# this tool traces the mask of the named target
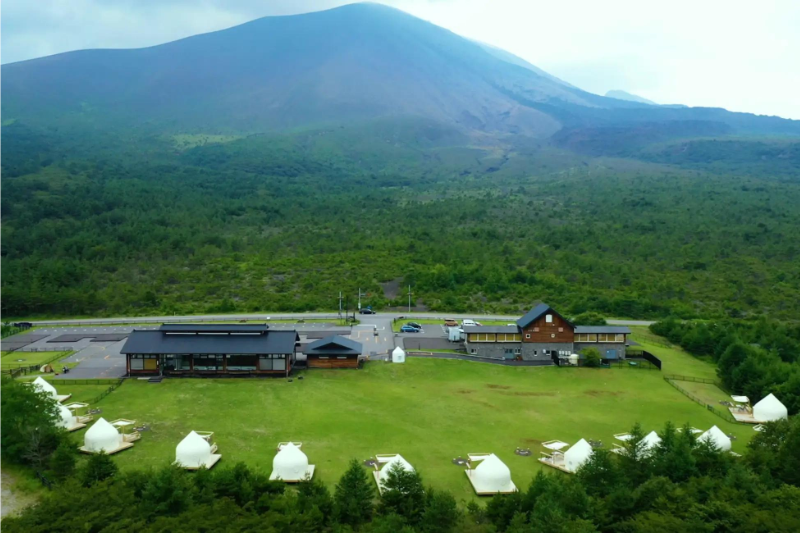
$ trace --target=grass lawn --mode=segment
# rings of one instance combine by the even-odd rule
[[[43,365],[61,352],[55,351],[49,351],[47,352],[16,352],[4,353],[0,359],[0,365],[4,368],[18,368],[22,366]],[[64,357],[71,355],[69,352]]]
[[[107,419],[126,417],[152,425],[133,449],[112,456],[122,469],[166,464],[174,460],[175,445],[192,429],[214,431],[225,463],[244,461],[269,473],[278,441],[301,441],[320,479],[331,485],[337,481],[351,458],[365,459],[377,453],[400,453],[419,469],[427,484],[452,491],[457,499],[474,497],[462,468],[450,463],[454,457],[472,452],[495,452],[510,468],[516,485],[526,487],[539,467],[540,442],[557,438],[572,443],[583,437],[602,440],[610,449],[613,434],[629,429],[638,420],[646,431],[660,429],[667,420],[706,429],[713,425],[738,436],[733,448],[741,452],[754,431],[749,427],[727,423],[679,393],[663,380],[661,373],[627,369],[612,369],[509,367],[464,361],[409,358],[405,365],[371,362],[362,370],[306,370],[303,380],[256,379],[168,379],[159,384],[129,380],[98,404]],[[534,457],[515,456],[515,447],[531,447]],[[81,441],[84,431],[79,431],[73,437]]]
[[[710,358],[699,358],[688,353],[676,346],[668,346],[668,341],[652,334],[647,328],[631,327],[631,339],[640,344],[643,349],[655,355],[662,360],[662,372],[666,374],[674,374],[711,379],[717,379],[716,367]],[[665,344],[655,344],[661,341]]]
[[[724,412],[728,408],[718,403],[721,401],[732,401],[730,396],[714,384],[708,384],[685,381],[675,381],[674,383],[681,388],[697,397],[706,403],[713,405]]]

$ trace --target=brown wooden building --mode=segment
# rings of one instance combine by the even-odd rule
[[[358,368],[359,357],[362,355],[362,347],[361,343],[342,336],[335,335],[324,338],[308,344],[303,349],[303,353],[305,354],[308,368]]]
[[[133,330],[120,352],[126,355],[127,375],[132,376],[142,375],[185,376],[216,376],[259,375],[288,376],[295,362],[297,344],[300,338],[295,330],[286,331],[270,330],[267,324],[164,324],[157,330]]]

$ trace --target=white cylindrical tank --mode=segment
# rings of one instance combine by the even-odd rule
[[[282,480],[295,481],[305,479],[309,466],[309,462],[307,456],[297,446],[292,443],[288,443],[282,447],[273,460],[273,474]]]
[[[771,392],[770,394],[757,403],[753,407],[753,418],[759,422],[766,422],[779,420],[788,418],[788,410]]]
[[[176,463],[180,466],[187,468],[199,468],[206,465],[212,454],[210,444],[193,430],[176,446]]]
[[[392,353],[392,363],[405,363],[406,353],[402,348],[397,346]]]
[[[73,413],[65,406],[58,404],[59,412],[59,419],[56,421],[56,425],[68,429],[73,427],[78,423]]]
[[[101,417],[86,433],[84,439],[84,447],[91,452],[98,452],[103,451],[107,453],[116,450],[122,444],[122,436],[114,426]]]
[[[574,353],[569,355],[568,360],[570,365],[574,366],[578,366],[580,357],[579,354]]]
[[[480,487],[482,492],[500,492],[507,491],[512,483],[510,469],[494,454],[490,454],[487,458],[482,461],[475,469],[472,475],[476,486]]]
[[[57,398],[57,391],[54,386],[53,386],[45,380],[38,376],[33,382],[33,386],[40,391],[46,393],[53,398]]]

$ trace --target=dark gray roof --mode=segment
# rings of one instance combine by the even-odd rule
[[[517,325],[523,329],[549,311],[550,312],[559,316],[569,323],[569,321],[557,312],[553,311],[551,307],[544,303],[540,303],[519,319],[517,321]]]
[[[362,351],[362,344],[356,341],[338,335],[334,335],[315,341],[304,346],[303,352],[307,355],[325,355],[329,354],[344,355],[361,355]]]
[[[256,335],[236,335],[170,334],[157,330],[136,330],[131,333],[120,352],[124,354],[292,354],[299,337],[296,331],[279,331],[275,330]]]
[[[463,326],[464,334],[475,333],[519,333],[519,328],[515,325],[511,326]]]
[[[576,326],[574,331],[576,334],[581,333],[623,333],[630,334],[630,329],[626,326],[613,326],[606,325],[602,326]]]
[[[162,324],[158,330],[164,332],[185,333],[262,333],[268,331],[269,326],[265,324]]]

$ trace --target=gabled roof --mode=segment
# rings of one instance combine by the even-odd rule
[[[584,326],[576,325],[575,328],[574,333],[592,334],[601,333],[615,333],[630,334],[630,328],[626,326],[612,326],[608,325],[596,326]]]
[[[517,325],[521,328],[525,328],[545,314],[549,312],[550,313],[558,316],[569,324],[571,324],[567,319],[555,311],[548,305],[544,303],[540,303],[519,319],[517,321]]]
[[[305,346],[303,352],[307,355],[325,355],[329,354],[344,355],[361,355],[362,351],[362,345],[358,342],[339,335],[334,335],[310,343]]]
[[[267,354],[292,354],[299,337],[296,331],[290,330],[279,331],[275,330],[267,331],[260,334],[232,334],[228,335],[210,334],[177,334],[156,330],[133,330],[120,352],[124,354],[174,354],[178,355],[193,354],[242,354],[246,355]]]

